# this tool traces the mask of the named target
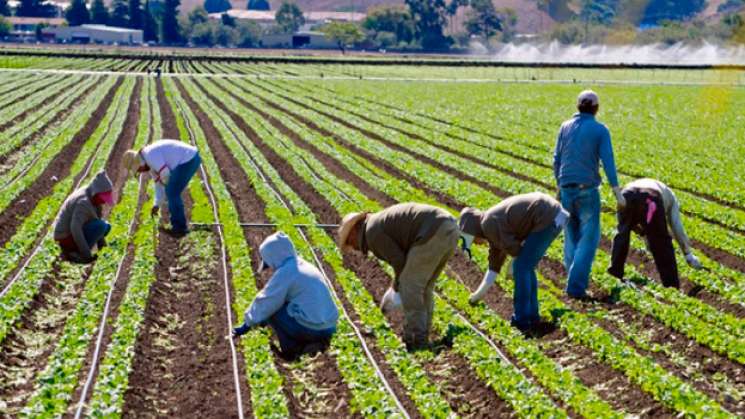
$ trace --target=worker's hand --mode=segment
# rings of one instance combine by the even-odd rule
[[[87,257],[85,256],[80,256],[79,261],[83,264],[88,264],[92,263],[97,260],[98,256],[99,255],[95,254]]]
[[[612,188],[615,195],[617,202],[617,207],[619,210],[625,208],[627,203],[625,198],[620,187],[617,186]]]
[[[397,310],[402,307],[402,303],[400,295],[391,286],[386,292],[382,300],[381,305],[381,309],[384,313],[390,310]]]
[[[485,296],[490,287],[493,285],[496,279],[497,273],[491,270],[488,270],[478,288],[474,293],[470,295],[469,302],[470,304],[474,304],[482,300]]]
[[[159,207],[158,205],[154,205],[151,209],[151,217],[157,217],[159,213]]]
[[[239,327],[234,328],[233,331],[232,336],[233,338],[237,338],[247,333],[250,329],[251,328],[244,324]]]
[[[689,266],[693,267],[695,269],[701,269],[702,265],[700,261],[693,253],[690,252],[685,255],[685,259]]]

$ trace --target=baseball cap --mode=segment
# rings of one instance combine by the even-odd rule
[[[593,106],[599,105],[599,99],[598,94],[591,90],[585,90],[580,93],[577,99],[577,106],[585,104]]]

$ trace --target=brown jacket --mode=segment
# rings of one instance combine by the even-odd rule
[[[559,202],[547,194],[535,192],[531,193],[513,196],[504,200],[481,215],[479,227],[482,231],[476,231],[475,237],[485,238],[490,243],[489,264],[489,269],[496,272],[500,270],[507,255],[516,256],[521,252],[523,242],[529,234],[540,231],[548,227],[556,218],[562,208]]]
[[[94,219],[100,219],[102,215],[102,207],[95,205],[92,201],[93,196],[99,193],[112,190],[112,183],[104,172],[100,172],[91,182],[88,186],[80,188],[75,191],[66,199],[54,224],[54,240],[63,240],[71,235],[82,257],[91,257],[91,250],[85,238],[83,231],[83,226],[88,222]]]
[[[401,203],[368,216],[363,225],[359,248],[365,255],[369,250],[377,257],[389,263],[394,269],[397,280],[405,265],[407,254],[412,247],[426,243],[436,232],[443,222],[448,221],[455,222],[454,217],[444,210],[428,205],[412,203]]]

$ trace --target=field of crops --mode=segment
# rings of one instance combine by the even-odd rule
[[[193,417],[623,417],[745,417],[745,112],[745,74],[730,71],[592,70],[332,65],[25,57],[1,56],[0,65],[0,416]],[[635,287],[606,274],[615,222],[612,191],[603,185],[602,240],[594,268],[591,291],[599,301],[579,302],[566,297],[561,238],[553,244],[539,269],[541,315],[557,323],[557,329],[529,338],[510,326],[513,283],[503,272],[483,303],[469,306],[468,296],[478,285],[487,266],[487,248],[476,246],[473,261],[457,253],[438,282],[432,349],[408,353],[401,339],[402,315],[384,314],[377,308],[391,280],[391,269],[377,260],[341,254],[332,231],[295,224],[336,223],[349,211],[374,211],[397,202],[416,201],[441,206],[456,215],[463,206],[490,207],[509,195],[537,190],[553,194],[552,151],[558,126],[573,113],[576,94],[586,86],[598,90],[603,104],[599,118],[611,128],[621,181],[653,176],[673,186],[683,206],[683,222],[706,269],[693,271],[677,253],[682,289],[663,288],[643,241],[634,238],[627,273]],[[287,363],[274,353],[271,332],[259,328],[238,341],[225,338],[269,276],[257,272],[259,243],[274,230],[242,227],[240,222],[275,223],[291,237],[301,255],[324,271],[342,315],[329,352]],[[179,240],[163,232],[149,211],[153,197],[148,184],[126,176],[119,159],[124,151],[161,138],[176,138],[198,146],[204,167],[191,183],[185,205],[192,222],[210,224]],[[89,267],[62,262],[50,226],[67,194],[105,168],[114,182],[117,202],[106,215],[114,227],[98,260]],[[159,79],[148,71],[162,69]]]

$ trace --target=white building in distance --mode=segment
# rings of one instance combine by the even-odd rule
[[[49,30],[54,34],[56,42],[75,43],[96,43],[107,44],[130,45],[143,43],[143,31],[133,29],[91,24],[84,24],[86,25],[67,27],[60,27]]]

